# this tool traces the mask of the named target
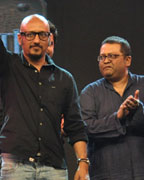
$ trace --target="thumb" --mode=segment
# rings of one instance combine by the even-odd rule
[[[139,90],[136,90],[134,96],[135,99],[139,100]]]

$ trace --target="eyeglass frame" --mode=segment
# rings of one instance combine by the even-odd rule
[[[108,53],[108,55],[99,55],[97,59],[98,62],[104,61],[107,57],[109,60],[114,60],[118,58],[120,56],[127,56],[129,55],[122,54],[118,54]],[[103,57],[105,59],[100,59],[100,57]],[[115,57],[112,58],[113,55]],[[112,57],[110,57],[110,56],[111,56]]]
[[[26,40],[31,41],[35,39],[36,35],[38,35],[39,39],[43,41],[46,41],[51,34],[50,32],[46,32],[42,31],[38,32],[31,31],[29,32],[20,32],[21,36],[25,36]],[[46,39],[42,39],[40,35],[42,34],[40,33],[44,33],[48,35],[46,36],[47,38]],[[28,39],[27,34],[31,34],[34,35],[32,39]]]

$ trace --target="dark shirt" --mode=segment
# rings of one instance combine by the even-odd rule
[[[129,73],[129,80],[126,88],[122,97],[116,92],[111,84],[107,80],[103,78],[92,83],[87,86],[82,90],[81,95],[81,104],[82,114],[83,118],[87,124],[87,131],[89,139],[88,150],[88,154],[91,162],[90,171],[91,180],[144,180],[144,108],[143,104],[144,100],[144,76],[136,75]],[[122,119],[117,119],[117,112],[120,106],[129,95],[134,95],[134,93],[138,88],[140,91],[140,104],[138,108],[130,113],[126,118]]]
[[[55,65],[53,61],[47,56],[46,59],[48,64],[43,66],[39,73],[36,68],[29,64],[23,56],[23,54],[20,56],[6,52],[1,40],[0,42],[0,72],[1,86],[2,100],[4,115],[4,121],[2,127],[2,135],[6,137],[2,139],[1,149],[2,153],[10,153],[18,157],[26,159],[30,157],[40,156],[41,161],[45,161],[50,165],[60,168],[65,168],[65,158],[62,139],[61,136],[61,130],[60,126],[61,122],[61,116],[63,113],[65,121],[64,130],[69,137],[71,145],[80,140],[84,141],[88,141],[85,132],[85,126],[82,120],[81,121],[80,110],[78,100],[78,94],[76,84],[71,74],[65,70]]]

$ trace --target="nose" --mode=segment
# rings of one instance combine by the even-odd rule
[[[37,33],[33,41],[36,43],[40,42],[40,40],[38,35]]]
[[[103,63],[108,63],[112,61],[106,56],[104,60],[103,59]]]

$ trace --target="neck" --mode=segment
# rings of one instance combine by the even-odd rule
[[[108,81],[113,85],[113,89],[114,88],[116,92],[120,94],[120,96],[123,96],[123,94],[127,85],[128,81],[128,72],[124,77],[117,81]]]
[[[28,62],[29,63],[35,67],[38,71],[40,71],[43,65],[47,64],[46,59],[45,61],[45,56],[37,60],[34,60],[28,57],[25,57]]]

